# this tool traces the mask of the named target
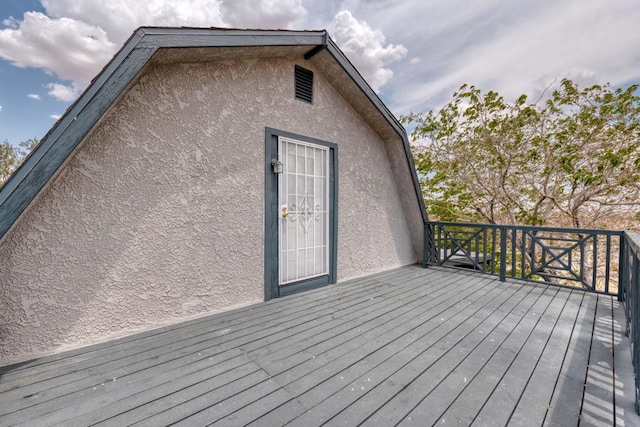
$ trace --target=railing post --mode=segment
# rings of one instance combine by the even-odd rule
[[[428,255],[428,246],[430,242],[430,240],[428,234],[428,230],[429,224],[425,223],[424,225],[423,234],[423,246],[422,263],[422,267],[427,269],[428,263],[427,259]]]
[[[638,375],[640,368],[640,351],[638,351],[638,344],[640,344],[640,300],[638,291],[640,288],[640,258],[637,256],[633,256],[633,283],[628,283],[633,289],[633,302],[632,325],[631,333],[632,337],[631,347],[633,351],[633,365],[636,375],[636,414],[640,414],[640,375]]]
[[[424,239],[423,258],[422,267],[427,268],[429,264],[433,264],[437,263],[437,259],[434,259],[436,249],[435,234],[435,225],[432,223],[426,223],[424,230]]]
[[[597,241],[598,243],[598,236],[595,232],[592,236],[593,241],[592,248],[592,254],[593,258],[592,265],[592,274],[591,283],[592,289],[597,291],[597,266],[598,260],[597,256],[598,248]]]
[[[626,282],[628,277],[627,262],[628,257],[626,255],[626,239],[624,231],[619,238],[619,253],[618,276],[618,301],[626,301],[626,295],[624,295],[627,290],[626,288],[627,284]]]
[[[506,280],[506,259],[507,253],[506,255],[507,249],[507,231],[505,227],[501,227],[500,230],[500,274],[499,272],[500,281],[505,282]]]

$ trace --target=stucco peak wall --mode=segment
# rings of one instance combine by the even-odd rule
[[[416,257],[384,142],[309,62],[294,58],[244,58],[202,63],[152,65],[97,125],[59,174],[0,243],[0,364],[155,326],[263,300],[264,196],[264,131],[266,126],[337,143],[339,156],[338,279],[354,277],[414,262]],[[298,63],[317,72],[313,106],[293,98],[293,63]]]

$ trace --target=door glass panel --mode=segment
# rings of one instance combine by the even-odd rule
[[[295,195],[296,193],[296,183],[295,179],[291,179],[293,178],[288,174],[283,178],[286,182],[287,194],[290,195]]]
[[[323,178],[315,177],[314,180],[314,192],[317,196],[314,199],[316,205],[315,209],[319,212],[323,211],[324,207],[324,200],[322,196],[322,189],[326,186]]]
[[[296,168],[295,172],[299,174],[304,174],[305,172],[305,147],[303,146],[296,145],[294,149],[295,149],[296,155]]]
[[[305,177],[301,174],[297,174],[295,180],[296,178],[296,195],[297,193],[299,203],[303,201],[302,198],[304,196],[305,190]]]
[[[295,151],[295,147],[293,147],[293,151],[286,146],[281,147],[285,150],[280,152],[280,156],[285,159],[284,164],[285,162],[285,172],[295,173],[295,165],[296,167],[295,158],[296,160]]]
[[[327,157],[328,150],[324,150],[322,153],[322,164],[327,166],[327,167],[324,167],[321,172],[321,176],[326,177],[328,176],[328,160]]]
[[[311,147],[307,147],[306,154],[306,169],[305,173],[309,176],[313,176],[314,172],[314,158],[315,150]]]
[[[327,210],[328,192],[328,147],[279,137],[279,156],[284,165],[284,172],[279,175],[279,186],[278,190],[280,207],[279,222],[280,255],[279,268],[281,285],[305,279],[328,274],[328,214]]]

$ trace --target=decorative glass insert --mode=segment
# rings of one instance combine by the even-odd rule
[[[279,264],[280,285],[328,274],[329,265],[328,261],[329,203],[329,148],[320,145],[279,137],[279,158],[283,163],[283,173],[279,174],[279,245],[280,249]]]

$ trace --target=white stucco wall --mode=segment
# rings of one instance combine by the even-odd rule
[[[263,301],[264,295],[263,275],[264,225],[264,130],[270,127],[339,144],[338,280],[343,280],[415,262],[417,258],[384,142],[311,64],[296,59],[262,58],[187,64],[157,64],[150,67],[92,131],[53,182],[39,196],[0,243],[0,365],[196,316]],[[294,100],[293,71],[296,62],[316,72],[314,105]]]

